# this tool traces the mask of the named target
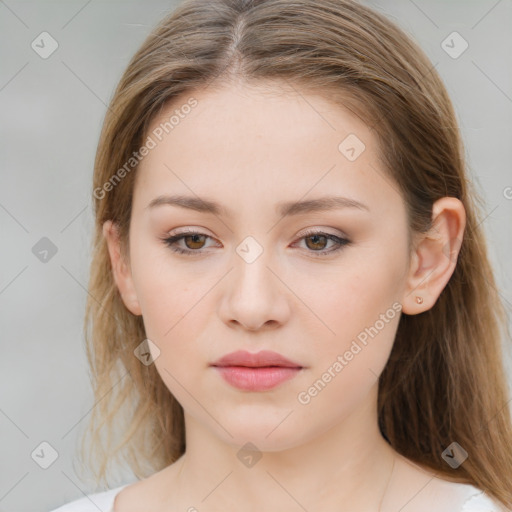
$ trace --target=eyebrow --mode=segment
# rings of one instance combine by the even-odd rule
[[[276,205],[276,212],[282,216],[299,215],[299,214],[345,208],[354,208],[369,211],[369,208],[364,204],[360,202],[349,198],[338,196],[325,196],[320,198],[302,201],[281,202]],[[208,213],[220,216],[233,217],[233,213],[227,208],[212,200],[196,197],[180,195],[162,195],[153,199],[145,208],[149,210],[163,205],[167,205],[176,206],[204,213]]]

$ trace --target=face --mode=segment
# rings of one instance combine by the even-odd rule
[[[376,137],[359,117],[321,97],[296,93],[283,87],[229,85],[222,89],[200,91],[176,101],[153,121],[148,134],[157,133],[161,123],[167,121],[176,109],[188,112],[160,142],[144,157],[137,171],[130,230],[130,277],[137,303],[129,306],[133,313],[142,314],[147,336],[160,351],[154,363],[163,381],[190,417],[224,441],[240,445],[250,440],[261,450],[275,451],[303,444],[344,421],[376,394],[377,380],[389,357],[398,324],[408,264],[407,220],[404,202],[379,161]],[[224,355],[241,350],[255,353],[265,350],[277,352],[301,368],[297,370],[253,370],[221,370],[211,365]],[[217,204],[216,212],[165,203],[149,206],[157,197],[180,195],[200,204],[199,199]],[[285,211],[286,204],[321,200],[327,197],[338,197],[326,208],[307,209],[307,204]],[[240,388],[227,381],[222,375],[253,382],[252,389]],[[180,109],[192,95],[198,102],[192,109]],[[277,384],[272,380],[279,371],[289,378]]]

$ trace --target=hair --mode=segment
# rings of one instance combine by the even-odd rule
[[[103,222],[112,219],[119,230],[123,256],[129,261],[128,239],[137,164],[128,172],[118,173],[144,143],[151,122],[165,107],[207,87],[219,87],[235,80],[250,84],[288,83],[297,89],[319,95],[361,117],[376,136],[384,168],[403,196],[408,218],[409,233],[425,233],[432,228],[432,204],[445,195],[459,199],[466,209],[466,227],[455,270],[433,307],[419,315],[401,315],[391,355],[379,379],[378,418],[381,433],[397,452],[450,481],[473,484],[507,506],[512,505],[512,427],[501,340],[510,340],[506,312],[497,289],[481,225],[483,202],[467,176],[464,148],[452,103],[438,73],[426,55],[403,30],[379,13],[352,0],[185,0],[155,27],[127,66],[110,103],[99,140],[93,177],[95,222],[89,289],[84,325],[87,354],[96,401],[86,433],[92,435],[89,456],[97,462],[95,477],[106,481],[107,465],[120,455],[140,479],[175,462],[186,450],[183,408],[166,387],[153,364],[145,366],[134,355],[134,350],[146,337],[142,316],[133,315],[125,306],[114,281],[107,245],[102,233]],[[456,470],[449,467],[441,453],[456,440],[470,455]],[[105,450],[101,434],[109,433]],[[113,433],[120,442],[112,447]]]

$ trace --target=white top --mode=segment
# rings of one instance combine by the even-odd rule
[[[449,483],[456,488],[457,491],[464,491],[460,494],[454,492],[454,495],[463,496],[462,500],[457,497],[457,502],[452,504],[451,508],[452,512],[507,512],[507,510],[491,498],[481,490],[469,484]],[[89,495],[68,503],[49,512],[113,512],[113,506],[116,495],[131,482],[110,490]]]
[[[113,512],[113,506],[116,495],[125,487],[131,484],[132,482],[125,484],[116,488],[107,491],[91,494],[87,496],[65,504],[58,508],[49,512]]]

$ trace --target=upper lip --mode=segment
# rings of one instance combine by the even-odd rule
[[[234,366],[257,367],[266,367],[270,366],[291,367],[302,368],[301,365],[288,359],[276,352],[264,350],[257,353],[252,353],[240,350],[228,354],[220,358],[211,365],[216,366]]]

